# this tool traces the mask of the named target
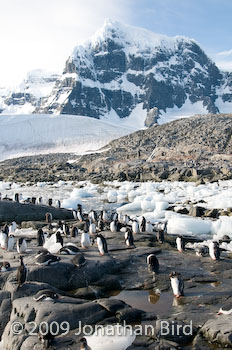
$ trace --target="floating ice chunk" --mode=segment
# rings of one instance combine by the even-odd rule
[[[124,213],[128,212],[133,211],[141,210],[141,202],[132,202],[134,203],[129,203],[122,206],[118,208],[117,207],[117,212],[121,212]]]
[[[220,216],[220,218],[216,221],[212,222],[212,233],[216,235],[219,239],[220,238],[224,235],[228,235],[232,237],[232,217],[224,216]]]
[[[212,223],[209,221],[198,219],[193,218],[173,217],[168,220],[167,230],[169,234],[177,234],[188,235],[192,235],[196,236],[204,234],[210,234],[212,227]]]
[[[161,211],[167,209],[169,207],[169,203],[166,201],[160,201],[156,202],[156,210]]]
[[[88,346],[92,349],[97,350],[125,350],[132,344],[135,339],[135,336],[132,331],[128,328],[124,327],[120,325],[108,325],[105,327],[99,327],[97,331],[92,335],[88,336],[85,337],[87,341]]]

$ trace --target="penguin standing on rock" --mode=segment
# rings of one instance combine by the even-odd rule
[[[76,238],[78,235],[78,228],[75,226],[73,226],[71,230],[71,238]]]
[[[52,214],[50,213],[46,213],[45,216],[46,223],[51,223],[52,221]]]
[[[27,276],[27,269],[23,261],[23,256],[20,256],[20,265],[17,270],[17,276],[18,288],[20,288],[26,280]]]
[[[146,230],[146,220],[144,216],[142,216],[142,220],[140,224],[140,228],[139,226],[140,229],[140,232],[145,232]]]
[[[26,239],[22,237],[20,237],[17,242],[17,252],[20,254],[25,253],[27,248],[27,246]]]
[[[148,233],[153,233],[153,226],[150,221],[148,221],[146,222],[145,231]]]
[[[70,230],[68,225],[64,222],[63,225],[63,230],[64,234],[66,237],[70,235]]]
[[[133,234],[135,234],[139,233],[139,225],[137,221],[135,220],[133,220],[132,225],[132,230]]]
[[[173,272],[168,276],[170,277],[171,285],[173,292],[174,296],[178,298],[184,295],[184,284],[179,273],[175,272]]]
[[[119,222],[116,220],[115,220],[111,222],[110,225],[110,231],[113,233],[119,232]]]
[[[108,254],[108,249],[106,239],[102,236],[104,235],[98,234],[96,236],[97,240],[97,244],[100,255],[102,256],[106,254]]]
[[[45,239],[44,234],[42,229],[40,229],[42,228],[38,229],[37,234],[37,246],[43,246],[44,242],[45,244]]]
[[[72,263],[77,267],[80,268],[84,266],[85,266],[86,262],[86,260],[83,254],[80,253],[78,254],[72,259]]]
[[[54,301],[54,300],[59,298],[58,294],[52,291],[53,290],[46,289],[44,290],[39,290],[41,291],[37,292],[35,296],[33,296],[33,298],[36,302],[43,301]]]
[[[86,338],[85,339],[84,337],[80,339],[81,347],[80,345],[80,350],[93,350],[88,346]]]
[[[97,228],[99,232],[103,231],[104,229],[104,224],[103,220],[99,219],[97,224]]]
[[[12,252],[14,250],[15,240],[15,236],[12,234],[11,233],[8,237],[7,244],[7,251]]]
[[[81,246],[84,248],[89,248],[91,244],[90,237],[89,233],[87,232],[83,232],[81,236]]]
[[[179,235],[178,236],[176,239],[176,243],[177,249],[179,252],[183,252],[185,249],[185,242],[183,236]]]
[[[131,229],[128,229],[125,233],[125,242],[128,247],[133,247],[135,248],[133,235]]]
[[[219,243],[215,241],[211,242],[210,241],[209,248],[209,254],[211,258],[211,259],[215,261],[220,259],[220,252]]]
[[[159,262],[156,256],[154,255],[156,254],[151,254],[147,256],[147,263],[148,269],[149,271],[157,274],[159,271]]]
[[[5,262],[1,262],[0,265],[0,272],[4,272],[8,271],[11,267],[9,262],[3,261]]]

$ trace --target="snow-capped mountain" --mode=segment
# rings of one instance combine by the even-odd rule
[[[109,121],[121,126],[131,126],[137,129],[152,125],[158,120],[159,124],[181,117],[209,113],[231,113],[232,101],[232,73],[221,72],[213,62],[194,40],[182,36],[170,37],[153,33],[144,29],[106,20],[103,27],[90,39],[77,45],[66,62],[63,73],[59,76],[55,74],[47,74],[39,70],[31,72],[22,84],[11,92],[6,89],[0,89],[0,113],[9,114],[41,113],[50,114],[66,114],[86,116]]]
[[[25,80],[18,86],[11,88],[0,88],[0,113],[8,114],[12,114],[33,113],[36,107],[38,107],[41,101],[41,98],[46,96],[50,94],[59,76],[58,74],[52,73],[38,69],[29,72]]]
[[[108,118],[121,123],[130,120],[132,124],[142,127],[149,111],[149,117],[146,123],[152,125],[159,115],[161,123],[168,117],[191,115],[195,113],[207,113],[228,112],[232,105],[232,91],[231,74],[221,72],[195,41],[182,36],[172,37],[156,34],[147,30],[106,20],[103,27],[89,40],[75,47],[72,54],[68,59],[63,73],[50,94],[35,111],[39,113],[50,113],[75,114],[98,118]]]

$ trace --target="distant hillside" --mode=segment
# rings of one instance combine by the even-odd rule
[[[21,158],[16,160],[10,160],[0,163],[0,171],[2,178],[8,178],[25,181],[54,181],[58,179],[83,180],[88,179],[98,182],[116,180],[131,180],[140,181],[168,179],[172,181],[176,180],[193,181],[215,181],[219,179],[232,179],[232,114],[209,114],[207,115],[199,115],[174,121],[163,125],[157,125],[145,130],[141,130],[113,141],[100,150],[101,152],[84,155],[78,158],[71,155],[63,155],[55,154],[51,156],[46,155],[46,162],[43,156]],[[74,160],[69,162],[70,158]]]

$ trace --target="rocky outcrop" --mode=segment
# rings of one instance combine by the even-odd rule
[[[2,200],[0,203],[0,222],[5,222],[5,221],[9,222],[16,221],[17,223],[21,223],[23,221],[44,220],[46,213],[50,212],[54,219],[58,219],[62,220],[73,219],[72,211],[65,209],[59,209],[54,207],[43,205],[36,205],[28,203],[24,204],[16,202],[6,200]]]
[[[113,141],[96,153],[87,154],[82,156],[60,154],[20,158],[15,160],[7,160],[0,163],[0,167],[2,179],[6,179],[25,182],[69,180],[83,180],[87,179],[96,182],[117,180],[122,181],[128,180],[137,181],[158,181],[162,180],[179,181],[194,181],[200,183],[207,181],[216,181],[220,179],[232,179],[231,155],[232,145],[232,114],[209,115],[199,115],[189,118],[185,118],[162,125],[155,125],[149,129],[141,130]],[[40,162],[44,164],[42,169],[37,166]],[[70,159],[76,160],[70,163]]]

